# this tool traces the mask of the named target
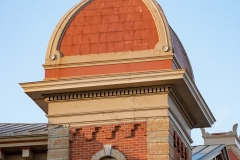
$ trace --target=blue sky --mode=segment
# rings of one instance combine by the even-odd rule
[[[240,88],[240,65],[239,61],[240,57],[240,53],[239,49],[240,43],[240,0],[234,0],[229,1],[205,0],[183,1],[177,0],[158,0],[165,13],[169,23],[178,35],[182,42],[187,52],[193,68],[196,84],[212,112],[217,120],[213,127],[206,129],[209,132],[218,132],[231,131],[233,124],[240,122],[240,106],[239,102],[240,96],[239,92]],[[37,122],[47,122],[45,115],[39,108],[23,91],[18,83],[22,82],[41,81],[44,76],[43,64],[49,39],[55,27],[62,16],[74,5],[80,0],[43,0],[39,1],[25,0],[18,1],[14,0],[8,0],[6,1],[0,1],[0,18],[1,22],[0,29],[0,51],[1,55],[0,62],[0,110],[1,114],[0,119],[0,123],[6,122],[10,123]],[[195,145],[203,143],[199,129],[193,129],[192,136]]]

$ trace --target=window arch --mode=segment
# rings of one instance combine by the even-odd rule
[[[112,145],[104,145],[104,147],[103,145],[104,149],[98,152],[93,156],[91,160],[126,160],[125,156],[120,152],[114,149],[112,149]]]

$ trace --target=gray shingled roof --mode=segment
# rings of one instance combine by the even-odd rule
[[[222,149],[226,146],[225,144],[221,144],[219,145],[207,145],[193,146],[192,149],[192,160],[208,160],[215,156],[217,156]]]
[[[3,136],[7,136],[24,135],[42,134],[46,134],[47,132],[47,124],[43,123],[23,124],[25,123],[0,123],[0,137]]]

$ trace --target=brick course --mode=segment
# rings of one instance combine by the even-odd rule
[[[70,129],[70,133],[71,137],[70,138],[71,141],[70,146],[70,160],[90,160],[94,154],[103,149],[103,145],[108,144],[112,144],[113,148],[123,153],[125,157],[129,160],[147,160],[147,151],[146,126],[146,122],[142,122],[140,123],[136,123],[116,124],[96,126],[76,127]]]
[[[78,13],[73,19],[67,29],[60,44],[60,49],[64,56],[92,54],[114,52],[133,51],[142,50],[153,49],[159,40],[157,31],[155,23],[153,18],[150,12],[145,4],[140,0],[94,0]]]
[[[178,135],[176,131],[174,131],[174,136],[173,134],[174,138],[174,159],[178,158],[179,157],[183,158],[181,159],[183,160],[187,160],[192,158],[190,157],[189,157],[188,153],[188,149],[184,144],[182,141],[181,137]]]

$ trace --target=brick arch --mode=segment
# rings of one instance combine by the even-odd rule
[[[140,0],[94,0],[78,13],[73,19],[66,30],[60,43],[59,49],[63,54],[64,56],[81,55],[115,52],[135,51],[142,50],[153,49],[159,40],[157,29],[153,18],[149,10],[145,4]]]

